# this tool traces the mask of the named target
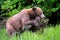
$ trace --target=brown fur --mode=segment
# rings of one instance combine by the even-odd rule
[[[36,18],[37,16],[41,17],[41,18],[45,16],[41,14],[43,14],[43,11],[41,10],[41,8],[38,7],[36,7],[36,10],[34,11],[34,10],[32,10],[32,8],[29,9],[23,9],[22,11],[17,14],[11,17],[7,20],[7,22],[6,22],[6,31],[7,31],[8,35],[11,35],[14,34],[15,32],[19,32],[21,30],[21,28],[23,28],[23,27],[26,24],[27,21],[29,23],[28,21],[31,21],[33,19],[36,20],[34,18]],[[34,18],[30,18],[31,16],[34,17]],[[36,13],[36,15],[34,13]],[[35,21],[35,22],[38,23]],[[34,22],[33,23],[34,23]],[[35,24],[34,25],[35,25]]]
[[[38,29],[39,29],[39,27],[40,17],[36,17],[35,20],[33,20],[26,22],[24,26],[25,26],[24,29],[29,29],[27,30],[35,28]],[[34,27],[32,28],[30,27]]]

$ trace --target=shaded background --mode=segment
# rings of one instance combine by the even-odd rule
[[[42,8],[43,11],[46,17],[49,18],[49,22],[48,23],[53,25],[60,24],[60,0],[0,0],[0,28],[2,25],[3,27],[5,23],[7,18],[8,18],[16,14],[22,10],[24,8],[31,8],[33,4],[34,5],[37,6],[41,8]]]

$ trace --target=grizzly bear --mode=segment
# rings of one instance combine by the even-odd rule
[[[15,33],[16,32],[20,32],[23,27],[26,23],[26,22],[29,23],[29,21],[34,20],[35,20],[35,19],[38,15],[40,18],[44,18],[45,17],[41,8],[37,7],[33,8],[27,9],[23,9],[22,11],[15,15],[9,18],[6,23],[6,30],[8,35],[11,35]],[[33,24],[34,26],[37,22],[34,24],[34,21]]]

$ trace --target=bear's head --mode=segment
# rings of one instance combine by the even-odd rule
[[[41,18],[45,18],[45,14],[44,16],[42,9],[38,7],[32,7],[32,9],[31,7],[29,11],[30,19],[34,19],[38,16]]]

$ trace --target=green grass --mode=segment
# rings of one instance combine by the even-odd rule
[[[55,27],[52,26],[48,27],[47,25],[46,29],[45,27],[42,35],[41,30],[37,31],[38,32],[33,33],[30,31],[26,31],[19,36],[16,37],[15,35],[11,37],[7,36],[6,31],[5,29],[0,30],[0,40],[60,40],[60,25],[56,25]]]

